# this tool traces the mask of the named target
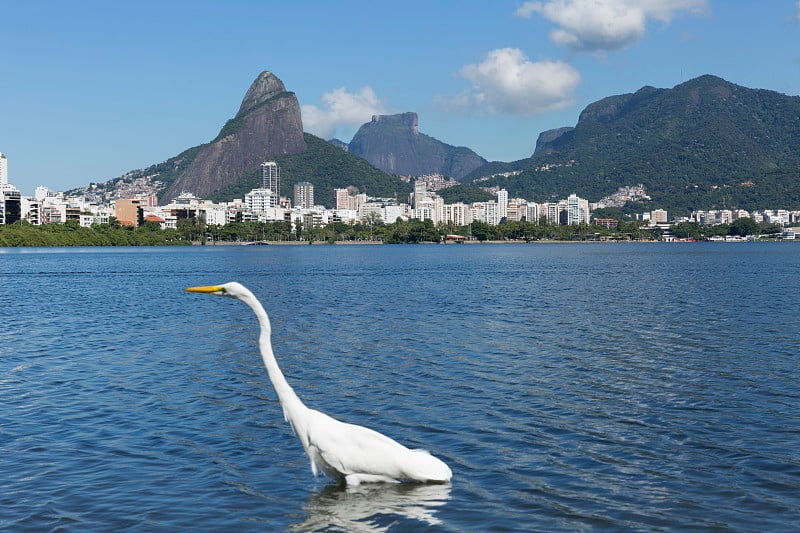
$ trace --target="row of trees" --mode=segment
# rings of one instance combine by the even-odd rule
[[[456,234],[479,241],[505,240],[528,241],[550,240],[575,241],[610,239],[659,240],[662,231],[637,221],[620,221],[616,229],[587,224],[565,226],[548,224],[544,222],[510,221],[495,225],[477,221],[465,226],[443,223],[435,224],[430,220],[398,220],[393,224],[384,224],[379,217],[368,217],[358,223],[354,224],[335,222],[322,227],[297,225],[294,229],[288,222],[241,222],[218,226],[210,225],[193,218],[180,220],[176,229],[161,229],[157,223],[148,222],[137,228],[121,226],[112,219],[110,223],[95,225],[90,228],[80,227],[76,221],[36,226],[20,221],[10,225],[0,225],[0,246],[130,246],[185,245],[196,243],[271,241],[335,242],[378,241],[386,243],[444,242],[448,234]],[[779,224],[758,223],[746,217],[729,224],[706,226],[688,222],[673,225],[669,230],[675,237],[701,240],[716,236],[733,235],[766,235],[780,233],[782,229]]]
[[[170,229],[162,230],[157,223],[148,222],[137,228],[121,226],[113,220],[108,224],[99,224],[89,228],[80,226],[77,221],[68,221],[63,224],[32,225],[24,221],[19,221],[9,225],[0,225],[0,246],[6,247],[23,246],[135,246],[180,245],[192,244],[190,240],[185,240],[178,230]]]
[[[604,227],[585,224],[567,226],[521,221],[510,221],[495,225],[477,221],[462,227],[451,223],[434,224],[431,220],[403,220],[399,218],[393,223],[385,224],[377,217],[367,217],[360,222],[352,225],[342,222],[334,222],[323,227],[298,225],[291,232],[285,222],[277,222],[264,224],[248,223],[207,228],[206,232],[208,241],[228,240],[254,241],[261,240],[284,241],[329,242],[378,241],[393,244],[431,242],[443,242],[449,234],[455,234],[479,241],[506,240],[588,240],[601,237],[620,238],[654,239],[659,236],[640,222],[621,222],[616,231]]]
[[[694,222],[682,222],[671,226],[670,232],[676,237],[681,238],[687,238],[697,240],[702,240],[714,237],[733,236],[764,235],[768,236],[782,233],[782,228],[779,224],[762,222],[761,224],[750,218],[743,217],[737,219],[729,224],[721,224],[710,226],[703,226]]]

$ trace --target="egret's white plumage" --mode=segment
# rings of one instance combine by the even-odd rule
[[[247,288],[235,281],[220,285],[186,288],[190,292],[205,293],[236,298],[249,306],[257,316],[260,327],[259,345],[262,358],[287,420],[300,440],[310,460],[314,476],[319,471],[332,478],[345,480],[348,485],[353,486],[368,482],[449,482],[452,475],[450,468],[443,462],[426,451],[410,449],[388,437],[368,428],[339,421],[319,411],[306,407],[287,382],[276,361],[271,345],[271,325],[267,314],[260,302]]]

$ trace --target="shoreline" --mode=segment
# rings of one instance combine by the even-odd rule
[[[450,242],[434,242],[430,241],[415,243],[396,243],[398,244],[449,245],[502,245],[525,244],[533,245],[540,244],[614,244],[647,243],[688,244],[717,241],[703,241],[705,240],[691,241],[625,240],[533,240],[529,241],[519,240],[488,240],[484,241],[472,240],[474,241]],[[388,244],[382,241],[336,241],[332,243],[324,241],[315,241],[311,242],[305,241],[266,241],[258,243],[247,243],[232,241],[219,241],[212,243],[204,243],[200,241],[193,241],[191,246],[290,246],[371,246]],[[794,242],[785,240],[760,240],[752,242]],[[718,241],[724,244],[750,242],[742,240],[738,241]]]

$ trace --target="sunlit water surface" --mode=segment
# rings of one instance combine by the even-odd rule
[[[0,253],[0,530],[205,531],[500,531],[681,530],[790,531],[800,525],[800,330],[798,316],[800,244],[738,244],[197,247],[193,248],[3,249]],[[241,302],[182,292],[183,287],[239,280],[257,293],[272,317],[275,353],[290,382],[308,405],[385,433],[410,446],[426,448],[452,466],[452,485],[377,485],[348,490],[313,477],[301,446],[284,419],[257,352],[255,319]]]

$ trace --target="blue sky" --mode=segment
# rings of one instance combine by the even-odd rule
[[[488,160],[510,161],[531,156],[538,134],[550,128],[575,125],[584,106],[609,95],[633,92],[646,85],[667,88],[703,74],[713,74],[743,86],[800,95],[800,0],[706,0],[376,1],[190,1],[0,0],[0,151],[8,156],[9,181],[28,195],[40,184],[58,191],[115,178],[128,171],[158,163],[190,147],[210,141],[235,113],[250,84],[264,69],[275,73],[300,100],[305,130],[325,138],[336,137],[347,142],[370,115],[417,111],[420,131],[449,144],[469,147]]]

